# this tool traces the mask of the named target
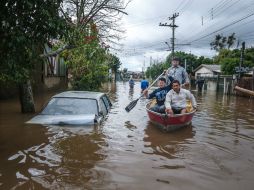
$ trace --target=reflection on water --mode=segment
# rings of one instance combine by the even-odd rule
[[[134,88],[129,88],[129,100],[133,100]]]
[[[184,145],[189,143],[192,142],[192,139],[195,134],[195,132],[192,128],[192,126],[189,126],[179,131],[177,131],[173,133],[163,133],[159,130],[154,127],[152,123],[150,124],[149,122],[149,124],[145,130],[145,134],[144,139],[146,149],[150,147],[150,152],[149,150],[143,153],[148,154],[154,154],[163,156],[169,159],[176,158],[179,151],[180,150],[184,149]]]
[[[1,115],[0,138],[0,189],[129,189],[232,189],[253,189],[254,163],[254,100],[245,98],[224,96],[210,91],[199,92],[193,92],[197,100],[199,109],[193,119],[191,126],[173,133],[163,133],[150,122],[145,111],[147,101],[144,97],[140,99],[134,109],[127,113],[124,109],[130,102],[140,96],[139,83],[135,85],[133,90],[129,88],[128,82],[106,85],[105,92],[110,91],[109,95],[113,105],[111,112],[101,126],[74,127],[70,126],[52,126],[28,125],[23,123],[33,116],[29,114],[23,115],[19,113],[19,106],[16,100],[2,101],[0,109]],[[44,94],[44,97],[37,97],[37,111],[52,94]]]
[[[49,126],[45,133],[48,137],[47,142],[44,142],[19,151],[8,158],[8,162],[15,163],[17,170],[12,172],[16,172],[16,176],[12,176],[5,173],[1,173],[4,180],[15,182],[11,184],[3,183],[3,188],[5,189],[22,187],[23,188],[34,187],[35,189],[44,187],[54,189],[58,188],[62,189],[67,187],[71,188],[86,187],[90,186],[86,183],[89,181],[98,179],[98,175],[101,174],[92,169],[98,161],[105,159],[106,155],[101,150],[101,146],[107,146],[103,139],[103,135],[100,130],[93,126],[85,127],[67,127]],[[35,127],[34,125],[29,127]]]

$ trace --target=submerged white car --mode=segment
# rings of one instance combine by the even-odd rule
[[[82,91],[66,91],[53,96],[45,107],[42,112],[25,123],[33,124],[52,125],[88,125],[100,123],[103,118],[108,114],[110,109],[112,105],[109,99],[105,93],[98,92]]]

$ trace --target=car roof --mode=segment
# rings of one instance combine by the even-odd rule
[[[60,93],[53,96],[53,98],[65,98],[63,97],[70,98],[85,98],[94,99],[98,99],[105,94],[100,92],[84,91],[66,91],[61,93]]]

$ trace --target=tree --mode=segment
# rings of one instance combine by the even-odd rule
[[[105,65],[105,49],[99,44],[103,41],[113,42],[112,38],[117,41],[119,37],[118,33],[122,32],[118,27],[117,23],[121,18],[120,14],[126,14],[124,10],[128,3],[125,4],[123,0],[46,0],[42,1],[24,0],[15,0],[11,1],[7,0],[2,0],[0,3],[1,7],[0,18],[0,32],[1,42],[0,46],[1,66],[0,81],[7,83],[12,81],[19,85],[21,101],[22,112],[34,112],[34,107],[33,98],[30,82],[31,76],[35,67],[42,62],[42,57],[54,56],[62,53],[62,56],[67,57],[67,62],[73,59],[73,63],[69,64],[72,69],[77,73],[76,77],[82,76],[81,80],[75,80],[82,89],[97,88],[97,81],[99,85],[105,75],[104,71],[108,69]],[[51,39],[61,39],[56,50],[47,54],[42,54],[44,48],[44,44]],[[98,80],[93,80],[94,84],[85,84],[86,80],[95,79],[97,75]],[[87,71],[79,75],[83,70]],[[84,84],[79,84],[82,80]]]
[[[58,54],[67,49],[75,48],[80,46],[80,44],[76,44],[77,40],[77,35],[84,34],[84,33],[88,34],[88,37],[91,37],[89,33],[91,28],[95,27],[98,32],[97,37],[104,43],[112,43],[111,48],[113,48],[113,45],[119,45],[120,34],[124,32],[119,26],[119,22],[122,18],[122,14],[127,14],[124,10],[127,6],[130,1],[125,2],[124,0],[63,0],[60,8],[61,14],[65,19],[71,29],[66,33],[64,41],[65,42],[59,49],[54,52],[51,52],[43,56],[49,56],[53,54]]]
[[[21,108],[22,112],[34,112],[33,96],[32,94],[30,78],[35,67],[41,60],[39,55],[43,50],[44,44],[51,38],[56,38],[60,36],[65,27],[65,21],[59,16],[58,11],[60,6],[61,0],[46,0],[42,1],[24,0],[15,0],[11,1],[3,0],[0,3],[1,8],[0,17],[0,39],[1,37],[0,50],[1,63],[0,70],[0,80],[5,83],[12,82],[19,85],[20,92]]]
[[[79,47],[68,50],[62,52],[61,56],[63,56],[69,68],[69,70],[73,77],[71,82],[73,89],[78,90],[97,90],[106,79],[108,68],[107,62],[108,58],[105,49],[100,46],[99,41],[97,37],[97,31],[93,30],[90,34],[95,37],[90,39],[86,33],[81,34],[79,30],[76,36],[75,43],[80,45]]]
[[[159,62],[161,63],[154,64],[150,67],[147,68],[145,75],[147,76],[151,76],[152,79],[153,77],[153,79],[157,77],[166,69],[167,69],[167,64],[164,62]]]
[[[217,52],[226,47],[228,48],[226,49],[230,49],[235,42],[236,38],[235,37],[235,33],[233,33],[227,37],[225,37],[221,34],[216,35],[214,41],[213,41],[210,43],[211,49],[218,51]]]
[[[215,40],[214,41],[210,43],[211,49],[213,49],[217,51],[219,51],[219,50],[224,48],[225,46],[225,44],[226,38],[219,34],[215,36]]]
[[[104,45],[110,43],[116,44],[115,40],[119,41],[120,33],[123,31],[119,29],[118,21],[121,19],[121,14],[126,14],[124,10],[128,2],[125,5],[124,0],[71,0],[64,0],[60,8],[61,13],[67,21],[70,27],[67,33],[62,40],[63,43],[58,48],[58,53],[65,50],[65,47],[73,47],[73,50],[69,49],[68,51],[73,52],[71,56],[65,58],[70,66],[74,77],[72,82],[75,89],[86,90],[98,89],[101,84],[105,79],[107,74],[106,69],[111,68],[115,73],[120,66],[120,59],[109,53],[108,49],[109,45]],[[100,80],[97,80],[97,75],[101,76]],[[104,67],[100,69],[98,67]],[[97,70],[93,69],[97,67]]]
[[[221,65],[222,72],[225,74],[230,74],[230,75],[235,73],[235,67],[238,67],[239,65],[241,53],[241,50],[237,49],[231,50],[227,49],[223,49],[221,50],[220,50],[218,55],[214,57],[215,62]],[[244,63],[243,67],[250,67],[250,68],[254,66],[254,48],[247,48],[245,51]]]
[[[108,65],[110,69],[112,69],[116,74],[121,65],[120,59],[116,56],[112,54],[109,54],[109,56],[108,60],[109,64]]]
[[[187,53],[179,51],[177,52],[175,52],[175,56],[180,58],[181,60],[181,66],[185,67],[185,59],[186,61],[186,70],[188,73],[192,73],[192,71],[200,65],[203,64],[213,64],[213,63],[212,59],[208,58],[203,57],[205,56],[198,57],[190,53]],[[171,66],[171,62],[170,60],[171,54],[167,57],[166,61],[168,64],[168,66]]]
[[[235,37],[235,33],[232,33],[232,34],[228,36],[227,41],[227,48],[230,49],[235,42],[236,38]]]
[[[221,69],[224,74],[226,74],[230,75],[235,73],[235,68],[239,63],[239,58],[235,58],[227,57],[225,58],[221,60],[220,60],[219,64],[221,65]]]
[[[183,67],[186,59],[186,64],[187,68],[186,69],[188,73],[192,73],[192,71],[200,65],[203,64],[211,64],[213,63],[212,59],[208,58],[203,57],[205,56],[198,57],[192,54],[179,51],[177,52],[175,52],[175,56],[180,58],[181,60],[181,64]],[[168,69],[171,65],[171,55],[170,53],[167,57],[165,62],[163,62],[156,64],[153,65],[147,69],[146,74],[148,77],[151,73],[151,77],[154,78],[159,75],[164,71],[162,70]]]

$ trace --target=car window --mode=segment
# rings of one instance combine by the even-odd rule
[[[103,113],[103,115],[106,115],[107,113],[108,112],[106,107],[105,104],[101,98],[99,99],[100,103],[101,110]]]
[[[102,98],[107,108],[107,110],[109,110],[111,106],[111,103],[108,98],[104,95],[103,97],[102,95]]]
[[[49,115],[67,115],[86,114],[97,114],[98,116],[98,110],[97,101],[94,99],[90,99],[70,98],[54,98],[50,100],[50,101],[43,111],[42,110],[42,114]]]

